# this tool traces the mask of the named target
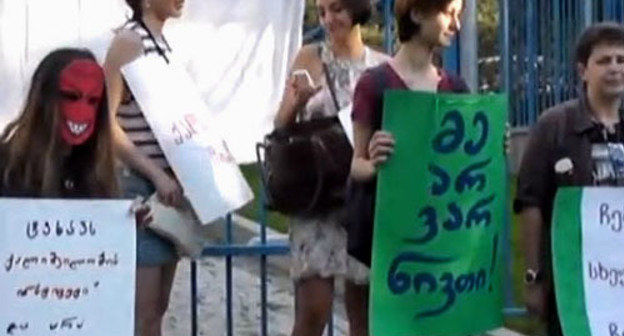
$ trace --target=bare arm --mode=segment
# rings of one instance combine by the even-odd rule
[[[376,171],[375,166],[368,156],[368,145],[373,133],[371,127],[355,121],[353,122],[354,140],[354,149],[351,170],[351,176],[354,180],[361,181],[368,181],[375,175]]]
[[[526,268],[544,271],[543,258],[547,251],[543,251],[544,246],[543,238],[550,233],[545,231],[550,218],[544,218],[540,205],[552,202],[551,195],[556,188],[552,161],[556,154],[552,146],[553,141],[552,136],[558,132],[553,129],[554,125],[548,121],[548,116],[543,115],[533,128],[520,165],[517,180],[516,200],[514,202],[514,209],[519,213],[523,232],[523,242],[526,259]]]
[[[155,185],[161,199],[165,204],[172,205],[179,204],[181,196],[179,187],[161,168],[156,165],[132,143],[117,121],[116,115],[121,102],[124,91],[124,86],[121,71],[122,67],[139,57],[142,52],[142,46],[140,38],[136,33],[129,31],[122,31],[114,38],[105,60],[104,67],[108,96],[109,112],[113,133],[113,142],[119,157],[125,164],[149,179]]]
[[[553,148],[554,136],[559,132],[553,127],[557,127],[552,118],[553,114],[547,112],[541,116],[537,123],[533,128],[520,167],[517,180],[516,198],[514,202],[514,210],[519,212],[523,235],[523,243],[527,274],[529,270],[536,271],[542,275],[542,279],[537,279],[526,284],[524,294],[526,306],[530,312],[543,318],[547,316],[549,307],[548,295],[551,291],[551,284],[550,279],[545,279],[543,275],[551,275],[544,258],[547,254],[549,246],[545,246],[544,237],[548,236],[548,218],[544,217],[541,205],[552,202],[553,192],[556,187],[553,166],[553,159],[557,156]]]
[[[550,283],[547,279],[543,279],[544,265],[542,265],[543,245],[542,241],[544,226],[544,220],[540,209],[536,207],[527,207],[521,213],[521,220],[523,228],[523,240],[526,268],[540,272],[543,276],[537,282],[525,285],[524,292],[525,303],[529,312],[543,319],[547,317],[549,308],[547,296],[551,290]]]
[[[351,178],[356,181],[368,181],[374,178],[380,165],[387,161],[394,149],[394,138],[390,133],[382,131],[375,131],[374,126],[375,116],[380,113],[381,103],[382,98],[378,81],[378,77],[369,71],[363,73],[356,85],[354,93],[352,114],[354,139],[354,146],[353,157],[351,167]]]
[[[544,223],[541,211],[538,207],[527,207],[521,212],[520,216],[523,233],[522,237],[525,256],[526,267],[535,270],[539,270],[543,269],[543,265],[541,265],[542,245],[542,240],[544,227]]]
[[[314,87],[310,87],[297,81],[294,77],[289,76],[286,85],[282,100],[277,113],[274,119],[274,125],[276,128],[290,124],[296,121],[297,113],[304,108],[308,101],[320,88],[320,86]],[[318,71],[320,60],[314,53],[311,46],[304,46],[299,51],[292,65],[291,71],[301,69],[307,70],[317,84],[319,76]]]
[[[354,137],[354,154],[351,169],[351,177],[357,181],[369,181],[376,175],[378,167],[388,160],[394,149],[394,138],[389,132],[379,131],[373,132],[372,127],[359,122],[353,121]]]

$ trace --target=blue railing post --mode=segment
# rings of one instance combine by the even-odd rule
[[[267,280],[266,267],[267,257],[265,253],[260,256],[260,267],[261,277],[260,281],[261,289],[261,336],[268,336],[268,326],[267,319],[268,321],[267,306]],[[262,246],[266,246],[266,234],[267,216],[267,212],[266,208],[264,204],[265,200],[264,188],[261,188],[259,201],[260,205],[260,211],[261,227],[260,238]]]
[[[333,336],[334,332],[333,327],[334,320],[333,319],[333,314],[334,313],[330,314],[327,325],[327,336]],[[331,310],[333,313],[333,299],[332,302],[332,310]]]
[[[233,336],[233,318],[232,295],[232,255],[228,254],[226,257],[226,305],[227,305],[226,309],[227,336]],[[226,243],[228,246],[232,244],[232,217],[230,213],[226,217]]]
[[[392,6],[393,4],[393,0],[383,0],[384,28],[384,49],[388,55],[392,55],[394,50],[394,19]]]
[[[191,260],[190,270],[191,282],[191,332],[192,336],[197,336],[198,332],[197,327],[198,327],[197,312],[197,265],[195,260]]]
[[[532,124],[537,120],[537,106],[536,102],[537,94],[537,44],[537,33],[536,28],[537,24],[536,19],[536,3],[532,0],[526,1],[527,6],[525,14],[525,41],[527,48],[527,59],[525,59],[527,72],[527,106],[528,118],[527,122]]]
[[[508,0],[499,0],[499,8],[500,12],[499,17],[499,44],[501,47],[500,65],[502,70],[500,72],[500,92],[507,92],[511,89],[510,80],[510,35],[509,12],[509,7]]]
[[[603,20],[608,21],[612,21],[621,22],[623,18],[624,14],[624,4],[622,4],[621,0],[603,0],[603,10],[602,8],[603,16]]]
[[[443,67],[451,73],[460,75],[460,61],[459,63],[460,47],[459,38],[455,38],[450,46],[446,48],[443,53]]]

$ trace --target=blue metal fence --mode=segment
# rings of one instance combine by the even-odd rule
[[[256,245],[243,245],[233,244],[232,219],[231,215],[226,216],[225,231],[225,245],[213,245],[205,247],[202,253],[202,257],[225,257],[226,265],[226,308],[226,330],[228,336],[234,335],[233,318],[233,308],[232,299],[233,295],[232,284],[233,280],[232,271],[232,257],[255,256],[259,257],[260,267],[260,288],[261,306],[260,335],[264,336],[269,335],[268,331],[267,294],[267,256],[283,255],[288,254],[290,250],[288,244],[267,242],[266,231],[266,211],[263,205],[264,201],[261,194],[258,201],[261,205],[260,238],[260,244]],[[198,336],[197,293],[197,265],[196,261],[191,261],[191,332],[193,336]],[[332,336],[333,332],[331,324],[328,330],[328,336]]]
[[[509,29],[502,34],[508,45],[505,61],[507,65],[504,69],[506,88],[510,98],[511,110],[510,120],[513,126],[528,126],[536,121],[539,111],[574,96],[576,86],[571,54],[574,41],[585,25],[585,0],[503,0],[509,12],[517,15],[507,15],[508,22],[504,28]]]
[[[598,14],[594,17],[598,20],[603,21],[610,21],[621,22],[624,18],[624,1],[620,0],[604,0],[600,1],[595,1],[594,5],[595,7],[594,12]]]
[[[575,41],[583,29],[593,22],[607,20],[621,22],[624,15],[624,0],[500,0],[501,16],[501,51],[503,62],[501,67],[502,81],[505,89],[509,93],[511,108],[510,119],[513,126],[530,126],[536,121],[540,112],[553,105],[576,96],[578,84],[573,54]]]
[[[592,22],[607,20],[621,22],[624,18],[624,0],[499,0],[500,16],[499,24],[500,28],[499,44],[500,48],[499,69],[502,90],[508,92],[510,100],[510,120],[513,126],[530,126],[535,122],[540,111],[576,95],[576,80],[575,69],[572,63],[574,42],[582,29]],[[255,246],[232,244],[232,218],[228,216],[226,222],[226,245],[205,247],[203,256],[217,256],[226,258],[226,315],[227,335],[233,335],[232,288],[232,258],[240,256],[257,256],[260,262],[261,310],[260,335],[268,335],[267,314],[267,257],[289,253],[289,245],[266,242],[266,212],[262,205],[260,244]],[[389,53],[393,52],[395,42],[394,35],[393,0],[380,0],[379,7],[384,13],[384,49]],[[194,260],[191,264],[191,301],[192,335],[197,336],[197,266]],[[507,267],[505,286],[506,315],[524,314],[524,309],[515,307],[511,292],[510,267]],[[459,74],[459,43],[455,44],[444,53],[444,66]],[[507,265],[511,264],[509,239],[505,239],[504,257]],[[307,33],[306,38],[314,39],[323,34],[318,28]],[[509,220],[505,221],[505,236],[509,237]],[[329,336],[334,333],[330,323],[327,332]]]

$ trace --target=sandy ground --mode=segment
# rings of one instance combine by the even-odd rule
[[[198,262],[198,307],[199,335],[226,335],[225,258],[205,258]],[[261,325],[259,258],[235,258],[233,270],[233,297],[234,335],[239,336],[261,335]],[[268,336],[288,336],[291,332],[294,311],[293,286],[287,274],[283,270],[269,265],[268,288]],[[191,336],[190,303],[190,262],[185,259],[180,262],[174,283],[169,309],[165,317],[164,328],[164,336]],[[344,308],[341,298],[337,298],[335,302],[334,323],[334,335],[339,336],[347,335],[347,326],[345,320]]]

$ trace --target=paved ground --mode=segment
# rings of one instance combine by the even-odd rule
[[[201,260],[198,267],[199,305],[199,335],[226,335],[225,302],[225,258],[207,258]],[[239,336],[260,335],[260,296],[259,263],[257,258],[237,258],[234,263],[233,275],[234,279],[233,285],[234,289],[233,303],[234,309],[234,335]],[[269,266],[268,298],[269,336],[289,336],[292,327],[293,315],[293,288],[292,283],[285,272],[275,267]],[[165,317],[164,330],[164,336],[191,336],[190,315],[190,264],[188,260],[182,260],[179,265],[175,280],[169,309]],[[344,307],[338,298],[336,302],[334,335],[339,336],[346,335],[346,323],[344,317]]]

